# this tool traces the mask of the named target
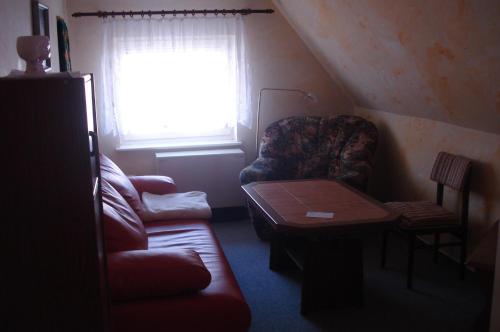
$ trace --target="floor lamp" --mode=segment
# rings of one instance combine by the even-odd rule
[[[290,92],[300,94],[306,100],[310,102],[314,102],[314,103],[318,101],[318,99],[313,93],[298,89],[276,88],[263,88],[259,90],[258,105],[256,124],[256,135],[255,139],[256,153],[258,158],[259,148],[259,144],[260,122],[260,115],[261,103],[261,99],[263,92],[268,91]]]

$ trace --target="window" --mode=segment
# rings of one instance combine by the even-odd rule
[[[123,54],[120,60],[118,95],[120,118],[120,128],[125,141],[160,140],[172,142],[193,141],[201,140],[236,141],[236,82],[235,71],[228,62],[223,51],[207,49],[196,49],[177,52],[167,49],[163,50],[130,51]],[[228,43],[234,42],[234,36],[227,36]]]
[[[121,145],[200,145],[214,143],[235,142],[238,118],[242,108],[246,108],[246,83],[245,66],[238,26],[237,18],[190,18],[190,19],[140,20],[112,20],[103,50],[109,49],[111,56],[103,65],[108,66],[106,83],[111,83],[110,96],[113,101],[110,107],[119,136]]]

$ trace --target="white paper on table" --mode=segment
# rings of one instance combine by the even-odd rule
[[[314,218],[318,218],[331,219],[334,217],[334,212],[323,212],[313,211],[309,211],[306,213],[306,217]]]

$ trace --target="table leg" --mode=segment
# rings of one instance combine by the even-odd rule
[[[285,249],[285,239],[277,235],[272,237],[270,247],[270,254],[269,269],[276,271],[293,267],[295,267],[294,263],[287,253]]]
[[[363,277],[362,244],[362,240],[346,239],[328,241],[309,241],[306,248],[305,258],[303,270],[302,292],[301,305],[301,313],[306,314],[310,312],[323,309],[363,304]]]

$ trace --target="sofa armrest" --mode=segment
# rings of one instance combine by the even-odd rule
[[[265,181],[285,179],[287,175],[282,169],[280,160],[274,158],[264,157],[260,157],[251,164],[243,169],[240,173],[240,183],[243,185],[253,182],[260,181]]]
[[[178,190],[177,189],[174,180],[170,177],[154,175],[150,175],[146,176],[128,176],[131,182],[138,192],[141,198],[143,192],[148,192],[154,194],[160,195],[174,193]]]
[[[111,299],[115,301],[168,296],[197,291],[205,288],[211,283],[211,275],[196,251],[185,249],[151,249],[145,250],[122,251],[108,254],[107,260],[108,266],[108,277]]]

